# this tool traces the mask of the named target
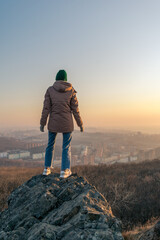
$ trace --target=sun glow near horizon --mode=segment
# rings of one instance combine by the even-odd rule
[[[79,107],[80,111],[85,127],[94,127],[99,128],[99,127],[103,128],[108,127],[119,127],[126,128],[140,126],[148,127],[155,126],[155,127],[160,126],[160,115],[159,106],[154,106],[150,103],[138,103],[135,106],[134,103],[117,104],[107,102],[106,104],[98,103],[86,106],[79,101]],[[0,122],[1,126],[21,126],[25,125],[34,126],[39,125],[43,103],[43,97],[42,102],[39,106],[35,106],[31,108],[28,107],[28,105],[19,107],[16,107],[16,112],[14,108],[10,109],[10,111],[1,108],[1,118]],[[76,128],[76,121],[75,124]],[[48,118],[49,120],[49,115]]]
[[[120,1],[91,0],[73,1],[51,1],[47,3],[40,0],[22,2],[15,0],[14,3],[11,1],[1,1],[0,6],[0,23],[1,31],[0,48],[1,54],[0,58],[1,68],[0,77],[1,81],[0,94],[0,126],[39,126],[45,91],[48,86],[52,85],[55,80],[55,76],[58,70],[63,68],[67,71],[68,81],[73,83],[73,87],[77,90],[77,94],[81,116],[86,127],[120,127],[125,128],[143,126],[150,128],[160,127],[160,73],[159,69],[160,57],[160,33],[159,29],[160,15],[160,2],[155,0],[151,1],[128,1],[124,0]]]

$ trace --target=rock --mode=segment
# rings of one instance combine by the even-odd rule
[[[43,240],[49,240],[47,239],[56,240],[83,240],[123,240],[121,232],[121,224],[120,220],[116,219],[112,212],[111,208],[107,201],[102,194],[97,191],[95,187],[90,184],[86,179],[73,173],[68,179],[60,179],[58,172],[47,176],[39,175],[33,177],[12,192],[8,199],[8,209],[7,209],[0,213],[0,239],[3,240]]]
[[[158,221],[153,227],[147,230],[140,234],[137,239],[140,240],[160,240],[160,221]]]

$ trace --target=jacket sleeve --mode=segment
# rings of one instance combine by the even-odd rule
[[[73,93],[70,103],[71,109],[77,124],[79,127],[83,125],[83,122],[81,118],[78,106],[78,101],[76,96],[76,92],[74,89]]]
[[[51,109],[51,102],[50,95],[48,89],[47,90],[44,97],[43,107],[40,121],[40,125],[45,126],[47,121],[48,114],[50,113]]]

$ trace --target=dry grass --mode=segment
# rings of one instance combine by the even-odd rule
[[[125,164],[116,164],[109,166],[105,165],[93,166],[76,166],[72,167],[72,172],[87,178],[88,181],[96,187],[98,191],[102,193],[110,204],[114,215],[122,221],[122,225],[125,237],[125,239],[132,240],[133,236],[139,231],[143,230],[146,223],[150,227],[148,220],[159,217],[160,215],[159,203],[160,193],[160,160],[154,160],[156,161],[149,162]],[[43,167],[31,167],[33,168],[25,167],[0,167],[0,211],[7,207],[7,199],[10,193],[16,188],[35,175],[42,174]],[[60,168],[55,168],[53,172],[60,172]]]
[[[7,208],[7,199],[10,193],[16,188],[22,184],[33,176],[41,173],[42,172],[42,168],[32,168],[14,167],[1,167],[0,170],[0,210],[3,210],[6,206]]]
[[[152,161],[146,161],[138,163],[134,163],[114,164],[110,166],[103,164],[96,166],[85,166],[73,167],[74,171],[76,171],[81,175],[86,177],[90,183],[91,183],[96,187],[98,191],[102,193],[110,204],[114,215],[122,221],[123,225],[123,231],[132,230],[135,226],[140,225],[144,225],[147,221],[153,217],[159,217],[160,215],[159,201],[160,197],[160,160],[154,160]]]
[[[124,238],[124,240],[137,240],[139,235],[140,235],[147,230],[151,229],[160,219],[159,217],[154,218],[154,217],[152,218],[145,223],[147,224],[142,225],[144,226],[140,225],[136,226],[133,230],[129,231],[124,231],[122,234]]]

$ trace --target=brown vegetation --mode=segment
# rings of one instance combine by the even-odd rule
[[[160,160],[156,160],[152,161],[145,161],[140,163],[118,164],[110,165],[110,166],[103,164],[96,166],[75,166],[71,168],[73,173],[77,172],[80,175],[86,177],[88,181],[92,184],[96,186],[97,190],[102,193],[110,204],[113,212],[115,216],[122,220],[123,226],[123,230],[132,230],[136,226],[143,226],[149,219],[158,218],[160,215],[160,208],[159,204],[160,194]],[[34,175],[42,173],[43,167],[30,168],[18,167],[1,167],[0,172],[0,210],[4,209],[7,205],[7,198],[13,189],[17,187],[30,178]],[[58,172],[61,170],[59,168],[55,168],[53,172]]]
[[[135,240],[139,239],[139,236],[147,230],[151,229],[159,220],[159,218],[154,218],[154,217],[152,218],[146,222],[143,226],[141,225],[136,226],[133,230],[128,231],[124,231],[122,234],[124,238],[124,240]]]
[[[7,207],[7,199],[10,193],[16,188],[22,184],[33,176],[40,173],[42,170],[42,168],[32,168],[14,167],[1,167],[0,170],[0,211]]]
[[[160,195],[160,160],[156,160],[152,161],[146,161],[139,163],[118,164],[114,164],[109,166],[102,164],[98,166],[83,166],[74,168],[78,173],[87,178],[89,182],[96,186],[97,190],[101,192],[106,198],[110,204],[113,212],[115,216],[122,220],[124,230],[131,230],[135,226],[139,224],[144,224],[153,217],[160,217],[160,207],[159,203]]]

